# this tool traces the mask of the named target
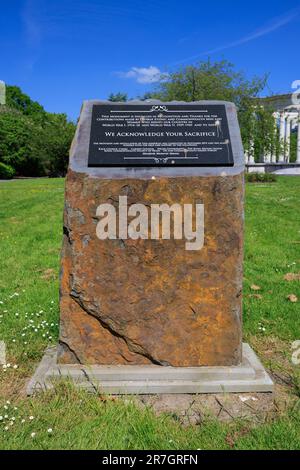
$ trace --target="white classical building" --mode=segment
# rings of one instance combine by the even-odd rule
[[[286,107],[282,111],[274,113],[274,117],[279,120],[280,125],[279,130],[280,139],[283,144],[283,149],[280,153],[278,160],[279,163],[290,163],[290,138],[292,130],[297,129],[297,144],[296,163],[300,163],[300,134],[299,130],[300,126],[299,124],[300,120],[300,104],[298,105],[290,105]]]
[[[268,98],[263,98],[261,101],[262,107],[274,109],[274,126],[279,128],[279,137],[281,144],[281,149],[278,155],[274,149],[262,155],[260,163],[255,163],[254,158],[254,150],[253,143],[250,142],[250,148],[248,153],[245,153],[246,164],[249,166],[256,165],[262,166],[263,165],[282,165],[286,166],[291,165],[297,166],[300,165],[300,103],[298,104],[293,101],[295,101],[292,94],[280,95]],[[290,140],[292,131],[297,131],[297,142],[296,161],[290,164]]]

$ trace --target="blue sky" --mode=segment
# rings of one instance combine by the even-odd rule
[[[65,112],[72,118],[77,118],[83,99],[106,99],[110,92],[125,91],[131,98],[142,94],[153,86],[160,72],[167,72],[210,56],[212,60],[226,59],[234,63],[237,69],[244,71],[248,77],[270,72],[269,91],[273,93],[291,92],[291,82],[300,78],[299,55],[300,27],[300,1],[243,1],[157,0],[9,0],[0,0],[0,80],[19,86],[34,99],[39,101],[50,112]]]

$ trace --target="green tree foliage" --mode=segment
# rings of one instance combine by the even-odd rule
[[[155,98],[164,101],[180,100],[184,101],[211,100],[224,100],[233,102],[239,107],[244,106],[263,89],[266,83],[266,76],[261,78],[255,77],[251,80],[247,80],[242,72],[235,71],[233,64],[225,60],[214,62],[207,60],[194,65],[190,65],[164,76],[157,86],[153,93],[147,93],[147,98]]]
[[[296,161],[297,151],[297,131],[291,133],[290,143],[291,155],[290,160],[291,162],[295,162]]]
[[[253,153],[256,162],[261,161],[263,155],[270,154],[274,154],[278,155],[281,150],[281,145],[279,141],[278,128],[277,128],[273,114],[273,110],[269,108],[267,109],[261,105],[259,99],[252,99],[242,108],[238,111],[242,139],[245,151],[249,154]]]
[[[13,110],[7,109],[6,111],[0,113],[0,161],[13,167],[19,175],[30,176],[38,176],[43,174],[42,161],[39,157],[39,153],[38,142],[40,129],[38,127],[33,121],[22,114]]]
[[[128,95],[125,93],[117,92],[119,93],[115,93],[117,94],[112,93],[109,95],[108,100],[112,102],[126,102],[128,99]]]
[[[67,119],[66,114],[57,114],[47,113],[39,103],[33,101],[17,87],[7,86],[7,102],[5,106],[0,106],[0,161],[13,167],[18,175],[27,176],[57,176],[64,175],[66,171],[68,162],[68,152],[75,129],[75,125]]]
[[[148,92],[144,95],[143,99],[159,99],[163,101],[179,100],[188,102],[202,100],[221,100],[233,102],[237,106],[242,138],[245,150],[250,152],[253,147],[255,160],[259,161],[263,153],[274,151],[279,152],[279,142],[272,109],[265,109],[261,106],[258,96],[266,86],[267,76],[255,77],[249,81],[242,72],[237,72],[232,64],[225,60],[214,62],[207,60],[194,65],[187,66],[163,76],[153,92]]]
[[[5,164],[1,162],[0,163],[0,179],[12,179],[15,173],[15,172],[14,168],[9,165]]]
[[[47,143],[47,150],[43,157],[44,166],[48,175],[51,176],[62,176],[66,173],[68,164],[69,154],[69,150],[75,130],[75,126],[73,122],[68,121],[66,114],[51,114],[47,113],[47,120],[43,128],[42,139],[45,139]]]
[[[46,117],[46,113],[43,107],[37,102],[31,100],[29,96],[23,93],[19,87],[15,86],[6,86],[6,105],[10,108],[20,111],[23,114],[32,118],[42,119]]]

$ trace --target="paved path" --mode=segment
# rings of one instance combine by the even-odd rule
[[[282,169],[272,172],[275,174],[280,175],[292,175],[290,176],[300,175],[300,168],[298,167],[294,168],[290,168]]]

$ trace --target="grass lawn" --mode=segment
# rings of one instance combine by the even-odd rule
[[[24,384],[33,371],[47,345],[56,343],[58,336],[58,282],[59,260],[62,232],[62,216],[64,193],[64,180],[58,179],[21,180],[0,184],[0,339],[6,342],[9,367],[0,370],[0,449],[225,449],[300,449],[300,385],[299,374],[300,366],[291,364],[292,342],[300,338],[300,280],[284,280],[286,273],[300,273],[300,178],[280,177],[277,183],[261,184],[248,184],[246,190],[246,225],[244,291],[244,336],[257,352],[278,383],[276,397],[278,412],[260,425],[249,422],[235,421],[225,425],[209,417],[201,425],[182,427],[175,416],[164,415],[156,416],[147,408],[143,410],[130,401],[88,394],[75,390],[69,383],[63,383],[55,390],[28,400],[24,394]],[[298,302],[291,302],[287,297],[292,294],[299,298]]]

